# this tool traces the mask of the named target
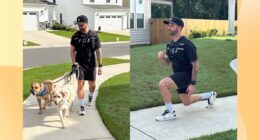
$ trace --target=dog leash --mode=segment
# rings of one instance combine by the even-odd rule
[[[77,70],[79,74],[79,67],[81,66],[72,65],[72,69],[70,73],[67,74],[61,78],[54,82],[50,82],[46,83],[48,82],[43,82],[43,84],[52,84],[57,83],[62,80],[64,79],[67,81],[65,82],[70,82],[71,78],[71,76],[75,73],[76,73]]]

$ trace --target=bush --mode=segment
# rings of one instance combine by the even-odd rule
[[[190,30],[191,34],[189,36],[189,38],[193,39],[196,38],[201,38],[215,36],[217,35],[218,31],[217,29],[210,29],[206,31],[198,30],[199,29],[197,29]]]
[[[235,25],[235,36],[237,33],[237,25]]]
[[[59,30],[72,31],[76,31],[76,28],[71,27],[61,24],[58,23],[54,23],[51,28],[54,30]]]
[[[207,36],[207,32],[205,31],[203,31],[195,29],[196,30],[190,30],[191,34],[190,33],[189,38],[193,39],[196,38],[203,38]]]
[[[215,36],[217,35],[218,31],[217,29],[210,29],[207,31],[207,35],[208,37]]]

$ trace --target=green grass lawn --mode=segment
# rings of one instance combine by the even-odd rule
[[[203,136],[196,138],[189,139],[192,140],[237,140],[237,130],[231,130],[233,129],[226,131],[217,133],[210,135]]]
[[[119,41],[128,41],[130,40],[130,36],[126,36],[117,34],[108,33],[104,32],[100,32],[99,34],[98,32],[99,39],[100,37],[101,42],[113,42],[117,41],[117,37],[119,37]],[[70,31],[58,30],[56,31],[49,31],[47,32],[51,33],[61,36],[69,38],[71,38],[74,32]]]
[[[70,72],[71,70],[71,63],[69,62],[65,63],[53,65],[50,65],[34,68],[26,70],[24,70],[23,75],[23,98],[24,100],[28,97],[30,93],[29,92],[31,85],[31,83],[35,81],[38,82],[40,82],[49,79],[53,80],[63,75],[64,75],[65,72]],[[103,65],[110,65],[124,63],[129,62],[129,60],[118,59],[112,58],[103,58]]]
[[[235,72],[230,68],[229,64],[231,60],[237,57],[237,40],[227,40],[222,37],[214,37],[210,38],[197,39],[192,40],[197,47],[197,51],[200,65],[200,70],[198,75],[196,88],[198,93],[214,90],[218,92],[218,97],[233,95],[237,95],[237,87],[236,83],[237,79]],[[161,96],[158,89],[158,84],[161,79],[168,76],[172,73],[171,67],[163,64],[157,59],[157,55],[158,51],[163,50],[167,47],[164,43],[159,45],[148,46],[142,47],[135,47],[131,48],[131,110],[136,110],[151,107],[162,105],[164,104]],[[172,93],[173,97],[173,103],[180,103],[180,100],[175,90],[174,89]]]
[[[100,88],[99,90],[99,94],[97,98],[97,108],[99,112],[104,123],[114,137],[118,140],[129,140],[130,134],[129,135],[130,129],[130,105],[129,101],[130,95],[130,78],[129,73],[124,73],[111,78],[103,83]]]
[[[27,45],[24,44],[22,45],[27,47],[28,46],[39,46],[39,44],[29,41],[27,41]]]

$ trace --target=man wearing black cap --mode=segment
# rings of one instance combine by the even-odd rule
[[[199,94],[195,94],[195,88],[197,75],[199,68],[198,60],[195,45],[191,41],[181,34],[181,32],[184,26],[184,23],[181,18],[173,17],[167,21],[163,22],[168,25],[168,29],[170,36],[171,41],[167,43],[166,51],[161,51],[157,54],[160,61],[167,65],[171,64],[174,73],[168,77],[164,78],[159,82],[159,86],[160,92],[163,97],[165,103],[166,109],[163,114],[155,118],[158,121],[165,121],[177,118],[173,107],[171,98],[171,94],[170,89],[176,89],[179,96],[183,104],[187,106],[198,101],[204,100],[208,100],[208,107],[213,107],[214,103],[217,93],[212,91],[205,93]]]
[[[77,88],[78,97],[80,101],[80,109],[79,114],[81,115],[85,115],[84,100],[84,81],[87,80],[89,85],[88,103],[90,106],[92,101],[94,90],[95,90],[96,68],[96,64],[95,51],[96,53],[98,64],[98,75],[102,75],[102,55],[101,46],[99,38],[95,32],[89,29],[88,24],[88,19],[86,16],[82,15],[78,17],[77,18],[77,22],[79,29],[80,30],[75,33],[74,33],[71,39],[71,53],[70,51],[71,56],[72,64],[78,68],[78,70],[76,73],[77,78],[78,82],[78,90]]]

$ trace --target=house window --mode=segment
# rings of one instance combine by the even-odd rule
[[[23,12],[23,15],[27,15],[27,12]]]
[[[30,12],[29,15],[38,15],[34,12]]]
[[[130,29],[133,29],[134,27],[134,13],[131,13],[130,16]]]
[[[144,14],[142,13],[137,13],[137,28],[144,28]]]
[[[110,18],[110,16],[106,16],[106,18]]]
[[[110,3],[110,0],[106,0],[106,3]]]
[[[93,3],[94,1],[95,0],[91,0],[89,1]]]
[[[122,18],[122,16],[117,16],[117,18]]]
[[[104,16],[100,16],[100,18],[104,18]]]
[[[112,18],[116,18],[116,16],[112,16]]]
[[[142,4],[142,0],[138,0],[139,4]]]

